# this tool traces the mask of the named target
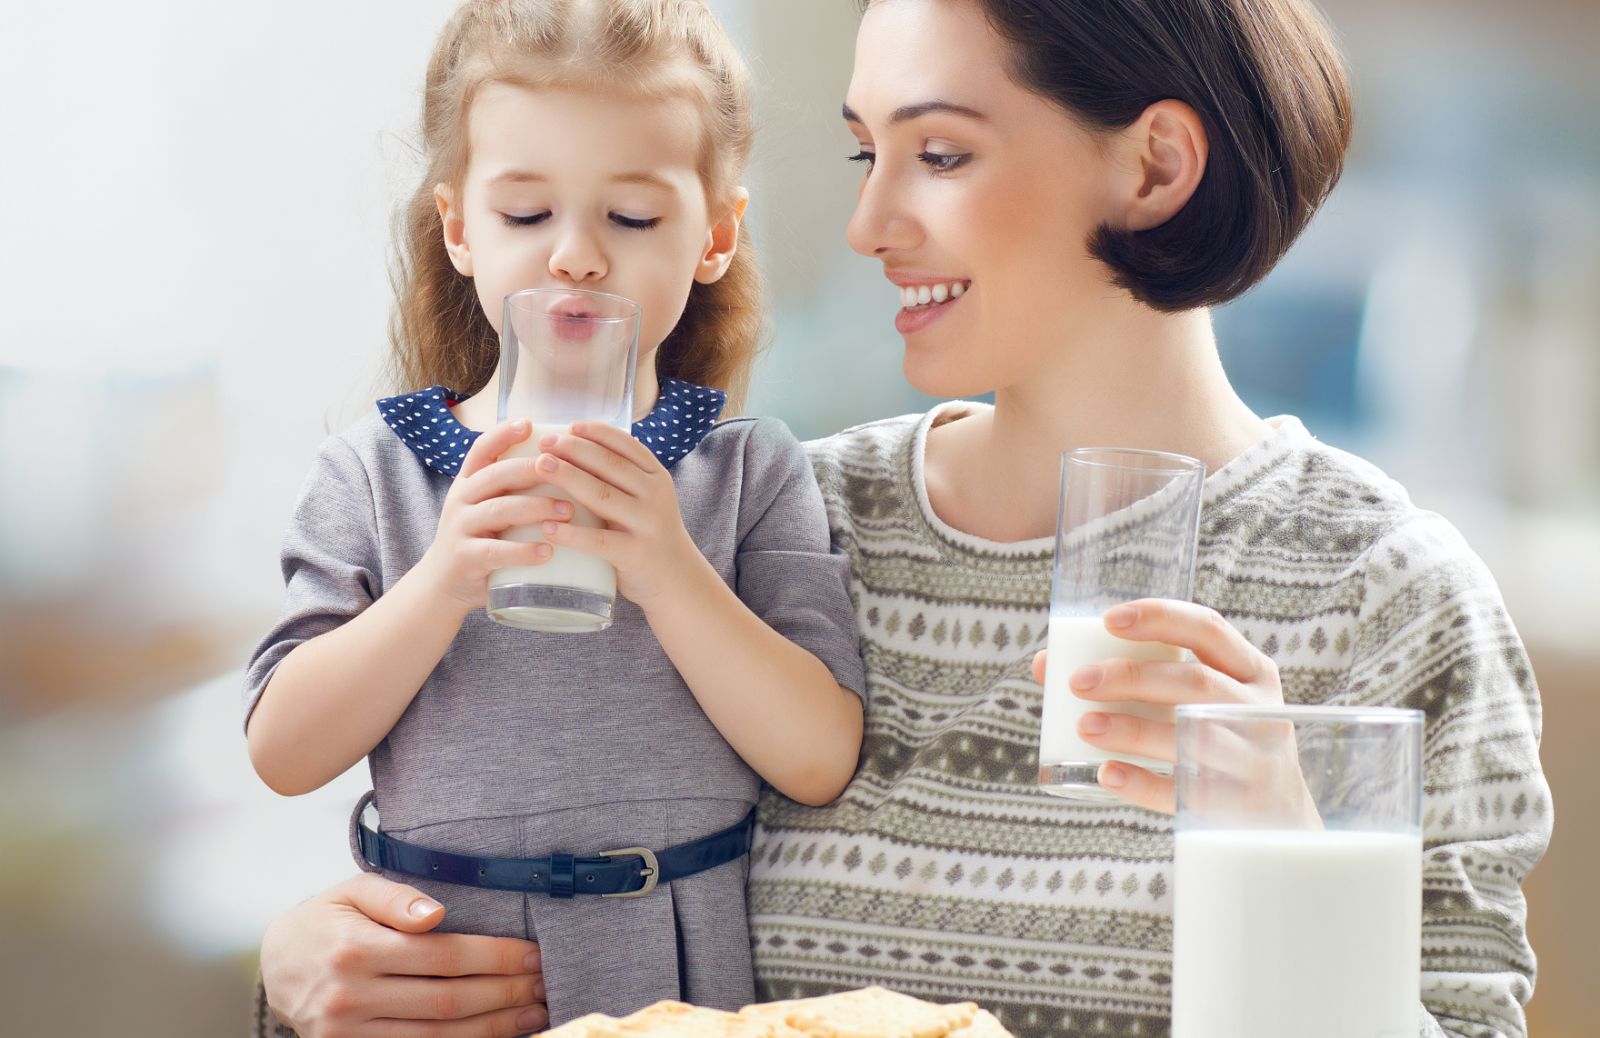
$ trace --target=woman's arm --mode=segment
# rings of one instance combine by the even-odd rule
[[[517,939],[428,933],[444,919],[444,910],[415,889],[364,872],[285,912],[270,925],[263,938],[260,961],[262,995],[271,1014],[258,1014],[256,1038],[276,1038],[281,1032],[270,1017],[305,1038],[400,1038],[423,1035],[462,1038],[509,1038],[546,1027],[548,1021],[537,944]]]
[[[661,645],[711,721],[746,762],[781,793],[803,803],[817,805],[835,799],[856,771],[864,721],[860,697],[840,684],[823,661],[770,626],[731,589],[705,559],[683,526],[672,476],[645,446],[621,430],[595,423],[575,423],[569,435],[546,437],[539,465],[542,475],[606,522],[605,530],[549,522],[544,531],[549,541],[602,557],[617,569],[619,591],[641,608]],[[794,458],[808,480],[811,475],[796,445]],[[855,643],[853,619],[846,616],[851,646]]]
[[[323,786],[371,751],[391,730],[446,651],[468,613],[484,604],[489,573],[502,566],[536,565],[548,558],[548,546],[499,540],[495,535],[513,525],[532,524],[558,515],[566,503],[513,493],[538,483],[531,459],[496,460],[501,453],[528,435],[529,425],[506,422],[477,438],[444,502],[434,541],[418,563],[389,589],[352,617],[294,647],[279,661],[247,722],[249,753],[257,772],[270,787],[284,795],[298,795]]]

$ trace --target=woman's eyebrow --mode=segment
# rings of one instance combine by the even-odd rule
[[[893,125],[916,119],[924,115],[936,113],[957,115],[981,121],[988,121],[988,117],[978,110],[962,105],[940,100],[932,100],[900,107],[891,114],[889,123]],[[846,103],[842,108],[842,116],[846,122],[864,125],[864,120]]]

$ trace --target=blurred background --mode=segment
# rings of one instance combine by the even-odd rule
[[[363,768],[305,799],[280,800],[256,781],[245,756],[239,709],[240,668],[278,608],[278,539],[317,442],[383,396],[390,214],[419,174],[410,137],[427,53],[454,0],[87,3],[8,5],[0,34],[0,100],[9,134],[0,192],[12,207],[0,225],[0,1023],[4,1034],[216,1036],[244,1028],[258,936],[273,914],[351,872],[343,836],[346,807],[366,786]],[[1588,880],[1600,849],[1593,818],[1600,567],[1600,114],[1600,3],[1584,0],[1323,0],[1350,59],[1357,96],[1356,136],[1344,182],[1301,244],[1265,285],[1215,316],[1228,367],[1258,412],[1297,412],[1322,439],[1369,456],[1460,527],[1495,572],[1532,655],[1547,707],[1543,757],[1559,806],[1554,846],[1527,886],[1541,974],[1530,1012],[1538,1038],[1592,1035],[1599,916]],[[751,183],[753,229],[769,278],[777,332],[750,409],[783,417],[802,438],[928,405],[903,385],[891,296],[875,265],[850,253],[842,240],[858,173],[837,112],[850,74],[854,0],[710,0],[752,59],[761,91],[762,134]]]

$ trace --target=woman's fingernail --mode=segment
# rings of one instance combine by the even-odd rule
[[[1087,713],[1079,720],[1079,728],[1082,733],[1089,735],[1099,735],[1105,733],[1109,726],[1109,718],[1104,713]]]
[[[440,907],[437,903],[425,898],[417,898],[408,905],[408,913],[415,918],[423,918],[431,914]]]
[[[1080,668],[1073,673],[1069,680],[1072,687],[1078,690],[1087,691],[1096,688],[1101,682],[1103,678],[1103,671],[1099,666],[1089,665]]]
[[[1102,766],[1099,778],[1102,786],[1113,789],[1119,789],[1126,786],[1128,778],[1126,770],[1121,766],[1115,763],[1108,763]]]
[[[1108,611],[1105,616],[1105,621],[1108,626],[1115,628],[1129,628],[1137,621],[1139,614],[1138,608],[1132,605],[1120,605]]]
[[[531,1009],[522,1013],[517,1019],[517,1027],[521,1029],[532,1029],[539,1026],[543,1021],[543,1013],[538,1010]]]

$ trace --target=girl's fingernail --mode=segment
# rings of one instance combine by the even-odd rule
[[[564,517],[571,516],[574,507],[569,503],[565,501],[557,501],[554,505],[554,510],[556,514]]]
[[[1110,627],[1117,628],[1129,628],[1137,621],[1139,613],[1137,607],[1130,605],[1122,605],[1113,608],[1106,613],[1105,620]]]
[[[555,472],[558,466],[557,459],[549,455],[545,455],[540,457],[538,465],[541,470],[548,472]]]
[[[540,544],[535,547],[535,556],[541,559],[548,559],[553,553],[553,549],[551,545],[547,544]]]
[[[554,447],[557,443],[559,438],[553,434],[544,436],[540,439],[539,444],[542,448],[549,449]]]
[[[539,1026],[543,1021],[543,1015],[540,1011],[530,1009],[521,1014],[517,1020],[517,1027],[520,1029],[531,1029]]]
[[[559,524],[553,521],[547,521],[542,524],[542,530],[546,537],[554,536],[558,531]]]
[[[1090,735],[1099,735],[1105,733],[1109,726],[1109,719],[1104,713],[1087,713],[1079,720],[1079,728],[1082,733]]]
[[[525,434],[529,429],[529,424],[527,420],[519,419],[512,422],[511,429],[515,434]]]
[[[1085,691],[1095,689],[1101,682],[1104,674],[1101,667],[1093,665],[1088,665],[1080,668],[1072,674],[1069,680],[1071,686],[1075,689]]]
[[[409,914],[415,918],[424,918],[436,911],[439,907],[437,903],[425,898],[418,898],[410,903],[408,907]]]
[[[540,957],[538,952],[530,952],[524,962],[524,968],[525,972],[532,973],[538,972],[540,968]]]
[[[1108,763],[1102,766],[1099,777],[1100,783],[1104,787],[1112,789],[1119,789],[1126,786],[1128,778],[1126,770],[1120,765],[1113,763]]]

